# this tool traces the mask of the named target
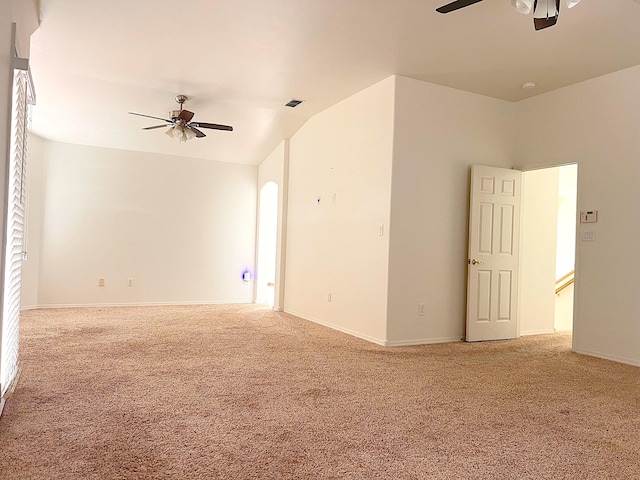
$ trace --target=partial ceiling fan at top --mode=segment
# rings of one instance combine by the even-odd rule
[[[535,29],[540,30],[555,25],[559,16],[560,4],[560,0],[511,0],[511,4],[519,13],[526,14],[533,12]],[[566,0],[566,4],[568,8],[572,8],[578,4],[581,0]]]
[[[533,13],[535,30],[540,30],[556,25],[560,9],[560,0],[511,0],[512,6],[519,12],[525,14]],[[484,0],[456,0],[435,10],[440,13],[448,13],[480,2]],[[582,0],[566,0],[567,7],[572,8]]]

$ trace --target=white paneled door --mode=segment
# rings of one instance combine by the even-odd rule
[[[466,341],[494,340],[516,338],[518,334],[517,313],[520,215],[521,191],[521,171],[501,168],[473,165],[471,175],[467,305]]]

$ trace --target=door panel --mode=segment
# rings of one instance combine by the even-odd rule
[[[514,213],[514,207],[511,205],[501,205],[500,232],[500,254],[505,255],[513,255],[513,239],[514,233],[513,229]]]
[[[480,228],[479,245],[478,252],[489,255],[493,253],[493,204],[480,203]]]
[[[477,275],[478,288],[477,297],[477,322],[489,322],[491,317],[490,313],[491,303],[491,271],[478,270]]]
[[[497,322],[511,321],[511,301],[512,279],[512,272],[508,271],[500,271],[498,283],[499,284],[498,297],[498,305],[499,305],[497,317]]]
[[[473,165],[472,170],[470,212],[466,341],[473,341],[515,338],[518,332],[516,315],[517,309],[519,250],[521,171],[492,167]]]

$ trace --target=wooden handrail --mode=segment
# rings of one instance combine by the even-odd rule
[[[556,286],[555,293],[558,294],[564,289],[570,285],[574,283],[575,270],[573,270],[568,273],[556,281]]]

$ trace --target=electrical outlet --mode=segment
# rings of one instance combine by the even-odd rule
[[[105,279],[103,278],[99,278],[98,281],[98,286],[100,287],[104,287],[105,285]]]
[[[134,279],[132,278],[128,278],[127,282],[127,286],[131,287],[134,286]]]
[[[418,304],[417,307],[418,316],[425,316],[425,304]]]

